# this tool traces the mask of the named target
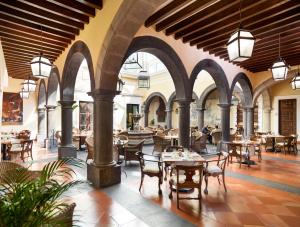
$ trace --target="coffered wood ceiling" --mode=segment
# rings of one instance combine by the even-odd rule
[[[230,36],[239,26],[239,17],[240,0],[173,0],[156,12],[146,20],[145,25],[147,27],[154,26],[157,32],[163,31],[167,36],[173,35],[175,39],[181,39],[183,43],[187,43],[225,60],[229,60],[226,47],[226,44]],[[264,71],[269,69],[278,56],[279,38],[279,33],[281,38],[281,55],[287,62],[291,66],[300,64],[300,1],[296,0],[242,0],[242,25],[244,29],[250,30],[256,39],[253,55],[250,59],[236,64],[252,72]]]
[[[30,62],[34,56],[38,56],[42,45],[43,54],[53,63],[56,59],[79,33],[80,30],[84,29],[84,25],[89,23],[90,17],[94,17],[97,9],[102,9],[102,0],[0,0],[0,35],[9,76],[16,78],[26,78],[31,75]]]

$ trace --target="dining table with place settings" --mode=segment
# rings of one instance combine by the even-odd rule
[[[260,145],[260,142],[259,141],[251,140],[234,140],[230,143],[237,145],[238,145],[245,148],[245,151],[247,155],[246,154],[246,158],[244,164],[247,164],[248,166],[256,164],[255,163],[255,162],[249,158],[252,156],[250,156],[250,152],[249,148],[252,147],[259,145]]]
[[[175,164],[179,164],[183,162],[186,164],[188,162],[192,164],[195,163],[202,163],[206,161],[201,155],[195,152],[190,151],[186,149],[184,152],[177,151],[169,152],[164,152],[161,154],[161,158],[163,162],[171,163]]]

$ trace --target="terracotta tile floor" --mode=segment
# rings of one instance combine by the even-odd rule
[[[168,197],[169,188],[166,180],[162,185],[163,195],[159,197],[157,191],[157,179],[146,177],[140,194],[138,190],[140,179],[140,173],[138,163],[132,162],[127,167],[121,166],[127,172],[127,177],[122,172],[122,183],[102,190],[98,190],[87,184],[80,185],[69,192],[70,199],[75,201],[77,205],[75,212],[78,226],[169,226],[210,226],[269,226],[280,227],[289,226],[296,227],[300,226],[300,156],[269,153],[263,152],[263,162],[257,162],[257,157],[253,157],[257,164],[250,167],[244,166],[240,169],[237,163],[230,164],[227,169],[226,185],[229,191],[225,192],[223,186],[218,184],[217,179],[209,179],[208,195],[202,194],[202,208],[200,212],[198,201],[180,201],[180,211],[176,206],[176,195],[171,201]],[[30,168],[39,169],[47,162],[56,159],[57,153],[34,147],[34,162]],[[86,169],[80,169],[78,177],[86,178]],[[82,151],[78,156],[84,159],[86,154]],[[146,150],[152,149],[146,146]]]

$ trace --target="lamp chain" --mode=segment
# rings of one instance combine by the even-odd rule
[[[279,35],[279,57],[281,57],[280,54],[280,32]]]
[[[241,13],[242,5],[242,0],[240,0],[239,13],[240,20],[239,21],[239,27],[241,27],[242,21],[242,11]]]
[[[41,55],[43,51],[43,29],[41,25],[41,39],[40,37],[41,43]]]

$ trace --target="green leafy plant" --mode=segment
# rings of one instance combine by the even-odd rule
[[[30,171],[26,168],[19,168],[7,171],[0,176],[0,227],[26,227],[49,226],[66,226],[67,219],[70,218],[60,214],[66,210],[69,205],[62,200],[62,195],[72,187],[83,182],[76,180],[72,180],[75,173],[71,167],[81,167],[84,162],[73,159],[64,159],[51,162],[44,166],[44,168],[39,172]]]

